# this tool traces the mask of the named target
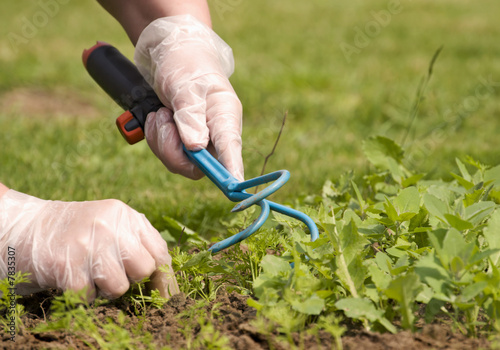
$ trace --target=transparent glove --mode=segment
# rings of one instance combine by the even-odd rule
[[[49,288],[80,290],[88,286],[88,299],[93,299],[97,292],[107,298],[119,297],[129,289],[129,281],[137,282],[152,275],[152,288],[158,288],[163,297],[167,297],[178,292],[178,285],[171,267],[171,260],[166,243],[145,217],[118,200],[106,200],[83,202],[67,202],[42,200],[10,189],[0,199],[0,278],[5,278],[9,272],[13,272],[12,264],[13,259],[16,272],[29,272],[31,283],[21,285],[16,292],[26,294]],[[166,265],[171,268],[169,274],[155,271],[160,265]],[[14,259],[7,258],[14,255]]]
[[[195,179],[202,177],[202,173],[188,160],[182,149],[182,142],[189,151],[207,148],[210,140],[220,161],[238,180],[243,180],[243,164],[241,154],[242,106],[228,79],[234,69],[234,62],[231,48],[207,26],[189,15],[160,18],[154,21],[142,32],[137,43],[134,59],[139,70],[158,95],[160,99],[166,107],[148,116],[145,127],[145,135],[151,149],[170,171]]]

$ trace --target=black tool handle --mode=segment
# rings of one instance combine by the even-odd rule
[[[147,83],[134,64],[122,54],[114,47],[106,43],[98,42],[97,44],[83,52],[83,62],[89,74],[108,95],[119,105],[127,111],[117,119],[117,125],[121,133],[130,144],[136,143],[144,138],[143,130],[147,115],[151,112],[156,111],[163,106],[161,102],[151,86]]]

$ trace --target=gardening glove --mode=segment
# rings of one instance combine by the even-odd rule
[[[83,202],[68,202],[43,200],[9,189],[0,199],[0,279],[19,271],[31,273],[30,284],[19,285],[17,292],[21,294],[27,294],[49,288],[80,290],[87,286],[88,297],[91,301],[95,296],[97,291],[106,298],[118,297],[128,290],[130,281],[138,282],[154,273],[152,278],[153,286],[158,288],[162,296],[167,297],[178,292],[178,286],[171,267],[171,260],[166,243],[145,217],[119,200],[106,200]],[[160,265],[166,265],[170,274],[155,272]]]
[[[206,148],[211,140],[219,160],[233,176],[240,180],[244,179],[241,151],[242,145],[241,135],[242,129],[242,106],[228,79],[234,69],[234,61],[231,48],[211,29],[190,15],[175,16],[160,18],[149,24],[139,36],[134,57],[138,69],[155,91],[166,108],[161,108],[158,112],[149,114],[145,126],[145,135],[150,148],[171,172],[181,174],[189,178],[198,179],[203,176],[200,170],[188,160],[182,149],[182,142],[188,150],[194,151]]]

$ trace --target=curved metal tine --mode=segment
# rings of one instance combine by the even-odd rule
[[[282,170],[274,172],[239,183],[234,183],[227,187],[229,190],[235,192],[240,192],[246,189],[270,182],[275,180],[273,183],[257,193],[246,199],[237,204],[232,210],[232,212],[236,212],[244,210],[262,200],[275,192],[280,188],[288,181],[290,177],[290,173],[286,170]]]
[[[235,244],[247,238],[254,233],[264,224],[268,217],[270,213],[270,208],[269,204],[267,200],[263,200],[257,203],[261,208],[261,212],[258,218],[248,227],[242,231],[213,245],[213,246],[208,249],[214,254]]]
[[[319,232],[317,227],[313,220],[307,215],[299,211],[285,206],[277,203],[266,200],[269,205],[271,210],[275,211],[280,213],[294,218],[304,223],[308,228],[310,232],[311,237],[311,241],[314,241],[319,238]]]

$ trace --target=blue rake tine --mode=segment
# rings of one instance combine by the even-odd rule
[[[299,211],[264,199],[276,191],[287,182],[291,174],[286,170],[282,170],[241,182],[232,176],[209,152],[204,149],[197,151],[188,151],[185,147],[184,150],[189,159],[200,168],[203,172],[231,201],[240,202],[233,208],[232,212],[244,210],[250,206],[256,204],[261,207],[261,212],[257,219],[247,228],[236,234],[215,244],[209,249],[212,253],[216,253],[247,238],[254,233],[264,224],[272,210],[294,218],[302,222],[308,227],[311,237],[311,241],[315,241],[319,236],[318,228],[310,217]],[[258,193],[253,195],[246,192],[245,190],[252,187],[271,182],[274,182]]]
[[[257,203],[261,208],[261,212],[259,216],[252,224],[242,231],[234,235],[215,244],[208,249],[214,254],[243,240],[247,238],[254,233],[264,224],[268,217],[270,213],[270,207],[267,200],[263,200]]]

